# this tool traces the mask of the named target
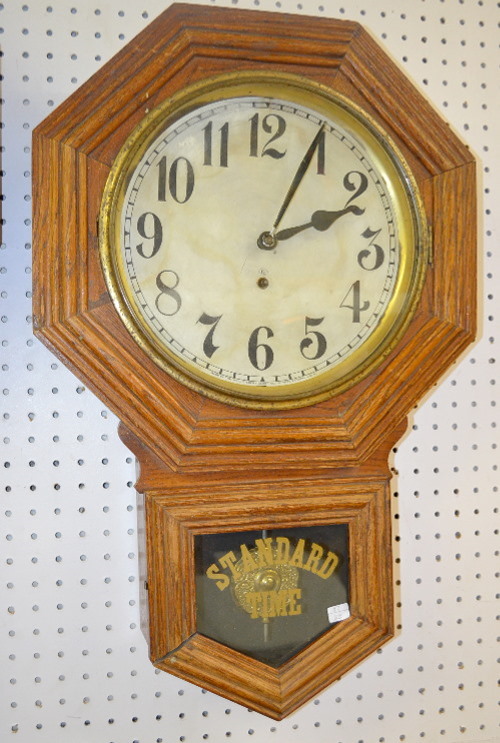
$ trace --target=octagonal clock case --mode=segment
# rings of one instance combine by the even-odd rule
[[[393,634],[389,453],[405,431],[408,412],[475,337],[475,166],[473,156],[362,26],[347,21],[173,4],[35,129],[33,137],[34,263],[34,332],[120,417],[120,435],[139,460],[138,495],[142,552],[142,622],[153,664],[162,669],[280,720],[386,642]]]

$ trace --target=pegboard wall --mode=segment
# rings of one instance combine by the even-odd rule
[[[234,6],[361,20],[428,97],[478,157],[481,247],[480,332],[478,342],[413,414],[408,432],[395,454],[393,539],[397,637],[293,716],[279,724],[156,670],[149,663],[139,620],[135,471],[133,458],[117,438],[117,421],[31,334],[31,134],[34,126],[167,6],[166,0],[6,0],[0,3],[0,42],[2,50],[2,238],[0,254],[0,707],[0,740],[22,743],[162,743],[210,741],[301,743],[489,742],[500,741],[497,688],[498,550],[499,425],[497,352],[500,314],[499,181],[500,166],[499,83],[500,4],[494,0],[323,0],[323,5],[310,0],[234,0]]]

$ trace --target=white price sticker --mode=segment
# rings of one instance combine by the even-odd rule
[[[329,607],[327,609],[328,618],[330,623],[333,623],[344,620],[350,617],[350,612],[348,603],[343,603],[338,605]]]

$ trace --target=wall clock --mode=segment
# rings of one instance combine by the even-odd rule
[[[143,624],[152,661],[158,667],[277,719],[286,716],[387,641],[393,633],[388,454],[405,431],[408,412],[475,337],[475,167],[472,155],[364,29],[352,22],[173,4],[39,126],[34,133],[35,332],[120,416],[120,435],[138,458],[143,548]]]

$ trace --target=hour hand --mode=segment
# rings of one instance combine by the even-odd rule
[[[281,241],[286,240],[303,231],[311,227],[319,231],[325,231],[331,227],[338,219],[348,213],[359,215],[363,214],[364,210],[355,205],[349,205],[343,209],[336,211],[317,210],[313,213],[309,222],[294,227],[286,228],[276,232],[274,236],[276,240]]]

